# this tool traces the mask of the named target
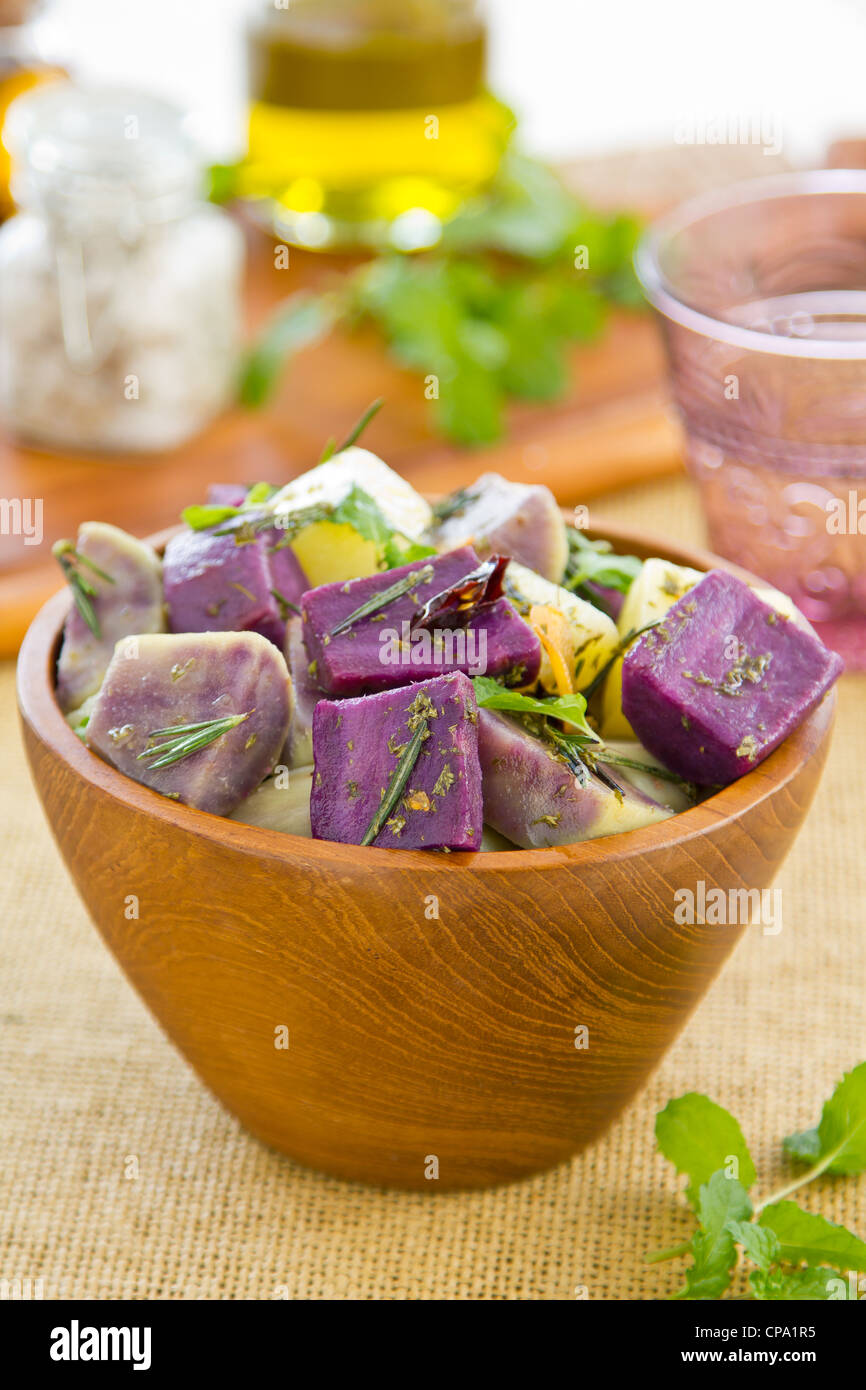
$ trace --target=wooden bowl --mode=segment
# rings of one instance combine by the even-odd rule
[[[622,835],[556,849],[443,856],[313,841],[238,824],[169,801],[124,777],[87,750],[66,724],[54,699],[54,667],[68,596],[60,593],[46,604],[28,631],[19,660],[19,700],[30,767],[56,841],[102,936],[163,1028],[216,1096],[260,1139],[313,1168],[370,1183],[428,1190],[484,1186],[522,1178],[568,1158],[600,1135],[645,1081],[712,981],[744,927],[676,924],[674,894],[677,888],[765,889],[789,850],[812,798],[828,748],[835,703],[833,694],[758,768],[704,803],[667,821]],[[726,565],[715,557],[607,528],[617,548],[701,568]]]

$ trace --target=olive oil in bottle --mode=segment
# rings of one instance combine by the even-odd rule
[[[287,0],[285,8],[268,0],[249,33],[250,91],[249,154],[241,180],[246,195],[273,200],[280,232],[299,245],[320,246],[391,243],[404,249],[431,244],[465,198],[483,188],[494,176],[510,133],[511,116],[484,88],[486,31],[473,0]]]

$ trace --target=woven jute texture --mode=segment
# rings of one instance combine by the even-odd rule
[[[0,688],[3,874],[0,878],[0,1038],[0,1278],[42,1280],[43,1297],[175,1299],[572,1299],[583,1291],[592,1299],[656,1298],[677,1286],[677,1269],[643,1264],[643,1251],[675,1244],[688,1232],[686,1208],[675,1176],[654,1151],[653,1116],[669,1097],[694,1089],[707,1092],[738,1115],[766,1184],[784,1179],[779,1138],[816,1120],[822,1101],[843,1071],[866,1057],[865,839],[866,679],[841,682],[839,718],[830,762],[811,814],[782,873],[783,931],[774,937],[752,928],[650,1083],[601,1143],[571,1163],[526,1183],[484,1193],[410,1195],[365,1189],[318,1176],[266,1150],[244,1132],[200,1086],[128,986],[88,921],[50,839],[24,766],[14,713],[12,669],[4,669]],[[695,502],[683,480],[604,499],[591,517],[638,524],[662,536],[701,539]],[[866,1180],[838,1179],[807,1194],[810,1206],[866,1235]]]

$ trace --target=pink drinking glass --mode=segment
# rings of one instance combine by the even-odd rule
[[[713,548],[786,591],[851,668],[866,669],[866,172],[834,169],[783,175],[752,181],[691,200],[655,224],[641,242],[634,260],[638,276],[663,325],[675,399],[685,423],[688,467],[699,484]]]

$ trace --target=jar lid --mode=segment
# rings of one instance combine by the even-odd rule
[[[198,150],[186,130],[183,115],[167,101],[133,89],[83,86],[66,81],[48,83],[21,95],[9,107],[3,131],[4,142],[27,189],[32,183],[65,196],[110,195],[113,188],[137,199],[159,199],[195,190],[200,181],[202,163]]]

